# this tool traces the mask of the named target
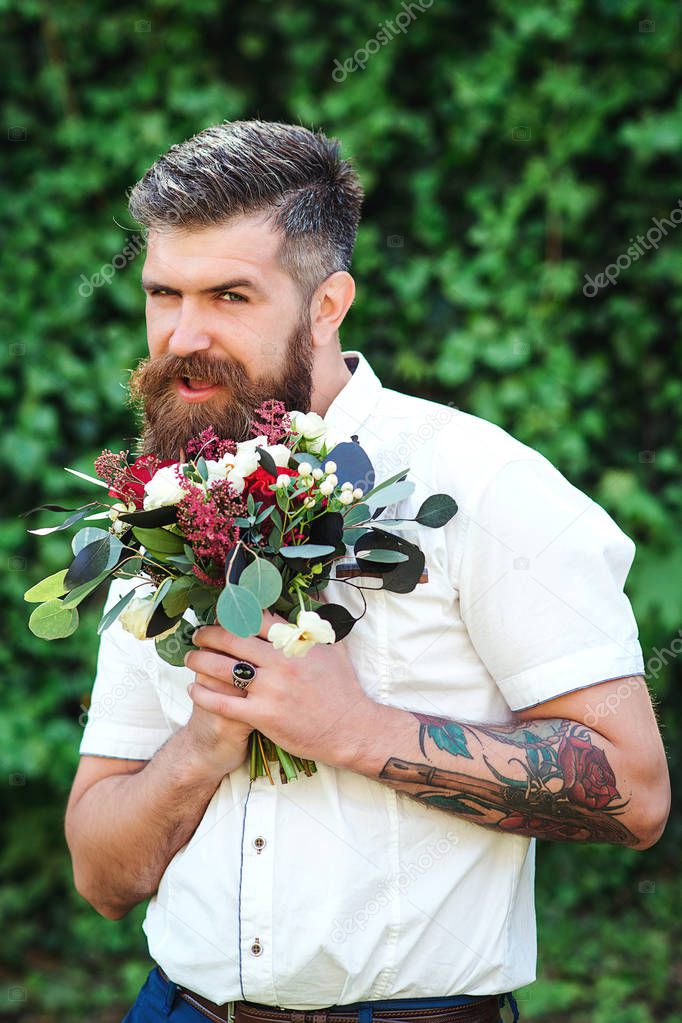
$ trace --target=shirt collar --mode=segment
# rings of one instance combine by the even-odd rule
[[[358,351],[347,351],[342,353],[345,362],[352,375],[336,396],[322,418],[327,426],[351,436],[359,430],[373,412],[378,402],[382,388],[382,383],[362,353]]]

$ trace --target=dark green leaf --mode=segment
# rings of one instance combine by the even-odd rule
[[[84,583],[89,582],[102,573],[115,566],[123,548],[120,539],[108,533],[100,539],[96,540],[80,550],[67,572],[64,583],[69,591]]]
[[[83,518],[87,515],[91,508],[96,506],[99,502],[92,502],[70,516],[59,525],[51,527],[43,527],[36,529],[26,531],[35,535],[47,535],[55,532],[64,530]]]
[[[260,467],[262,468],[276,478],[279,473],[279,471],[272,455],[261,446],[257,446],[255,450],[260,454]]]
[[[454,516],[458,509],[457,502],[447,494],[433,494],[422,503],[415,520],[421,525],[435,528],[443,526]]]
[[[174,666],[184,667],[184,657],[190,650],[197,649],[192,642],[191,638],[196,626],[183,619],[177,629],[167,637],[155,640],[155,648],[161,659]]]

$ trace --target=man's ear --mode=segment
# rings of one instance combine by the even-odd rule
[[[355,297],[355,281],[348,271],[336,271],[322,282],[314,294],[311,303],[311,329],[314,345],[323,346],[336,340],[339,328]]]

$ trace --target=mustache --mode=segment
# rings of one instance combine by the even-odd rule
[[[165,390],[172,381],[179,377],[186,377],[203,380],[211,384],[242,388],[248,384],[249,378],[243,365],[228,360],[212,358],[196,353],[186,357],[180,357],[170,353],[154,358],[149,357],[141,360],[131,374],[129,385],[132,397],[139,399]]]

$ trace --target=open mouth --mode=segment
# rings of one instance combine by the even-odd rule
[[[183,377],[179,377],[177,389],[180,396],[186,400],[193,401],[200,400],[213,394],[219,389],[220,385],[211,383],[211,382],[197,378]]]

